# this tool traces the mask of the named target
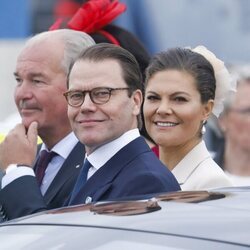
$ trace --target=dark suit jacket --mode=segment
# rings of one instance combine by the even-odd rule
[[[102,167],[87,181],[86,185],[82,188],[82,192],[78,195],[74,201],[74,204],[84,203],[87,200],[95,201],[108,200],[113,200],[117,198],[148,194],[180,190],[179,185],[172,173],[161,163],[145,142],[143,138],[141,137],[132,141],[118,152]],[[33,188],[28,188],[22,185],[22,179],[26,178],[25,183],[29,183],[29,187],[34,186],[34,182],[35,178],[31,176],[26,176],[18,179],[4,188],[0,194],[0,202],[3,206],[2,211],[10,219],[47,209],[39,191],[36,189],[37,185]],[[20,196],[16,199],[10,199],[15,192],[15,190],[19,190]],[[15,182],[15,188],[13,188]]]
[[[4,173],[1,169],[0,172],[0,191],[1,189],[1,182],[4,175]]]
[[[84,146],[79,141],[64,162],[62,166],[50,185],[48,189],[44,195],[44,199],[46,204],[49,209],[54,208],[62,207],[65,202],[71,193],[74,186],[77,178],[85,157],[85,150]]]
[[[23,202],[17,198],[22,197],[29,193],[30,189],[34,189],[36,193],[40,193],[39,196],[43,201],[48,209],[62,207],[65,202],[68,198],[71,193],[75,183],[84,160],[85,154],[85,150],[84,146],[79,141],[74,147],[50,185],[43,197],[40,192],[40,189],[37,184],[36,178],[29,176],[22,177],[17,179],[12,183],[2,190],[0,191],[0,195],[4,201],[8,199],[12,202]],[[8,189],[14,190],[9,195]],[[1,198],[0,199],[0,204],[4,206],[5,202],[1,202]],[[27,208],[22,208],[25,210]],[[22,187],[20,190],[20,186]],[[31,185],[30,180],[32,183]],[[31,200],[32,203],[32,197]]]

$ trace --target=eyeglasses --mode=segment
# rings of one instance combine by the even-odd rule
[[[231,108],[230,111],[231,111],[242,114],[243,115],[250,115],[250,107],[246,107],[248,108]]]
[[[120,90],[127,90],[131,88],[114,88],[102,87],[98,87],[96,88],[91,89],[93,90],[86,91],[82,91],[76,90],[68,91],[63,94],[65,97],[69,105],[73,107],[80,107],[84,102],[86,94],[89,93],[90,98],[93,103],[101,105],[106,103],[109,101],[113,91]]]

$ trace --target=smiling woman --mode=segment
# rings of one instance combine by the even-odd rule
[[[149,134],[159,146],[159,155],[160,159],[173,173],[181,186],[182,190],[196,190],[210,188],[222,187],[231,185],[229,180],[220,168],[212,159],[202,139],[204,132],[204,126],[209,116],[213,111],[215,101],[216,77],[217,70],[202,53],[206,49],[206,55],[213,55],[213,60],[228,74],[223,62],[218,59],[204,47],[199,47],[201,51],[195,52],[190,49],[182,48],[174,48],[158,54],[151,61],[146,71],[146,87],[144,107],[145,125]]]

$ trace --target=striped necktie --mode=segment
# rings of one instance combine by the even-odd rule
[[[57,155],[58,154],[52,151],[48,152],[47,150],[42,150],[35,166],[36,172],[36,176],[39,186],[40,186],[44,177],[46,169],[49,163],[55,155]]]

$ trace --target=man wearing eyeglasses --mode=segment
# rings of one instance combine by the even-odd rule
[[[236,93],[232,93],[227,99],[225,103],[225,109],[222,115],[219,120],[219,122],[224,134],[225,140],[224,150],[222,150],[221,154],[216,154],[216,159],[221,165],[225,171],[227,175],[231,178],[233,184],[237,186],[249,186],[250,184],[250,116],[250,77],[244,77],[239,81]]]
[[[152,194],[162,192],[181,190],[172,173],[158,160],[139,133],[138,126],[140,122],[140,109],[142,102],[142,78],[138,64],[132,54],[118,46],[109,44],[99,44],[90,47],[84,51],[72,66],[68,79],[68,91],[64,94],[68,103],[68,116],[73,130],[79,140],[85,145],[86,153],[86,159],[67,205],[125,198],[129,199],[134,196]],[[28,194],[21,198],[17,209],[32,207],[28,212],[34,212],[47,209],[36,190],[30,190]],[[35,135],[33,130],[36,125],[34,122],[26,135],[33,144]],[[32,204],[29,196],[33,197]]]

